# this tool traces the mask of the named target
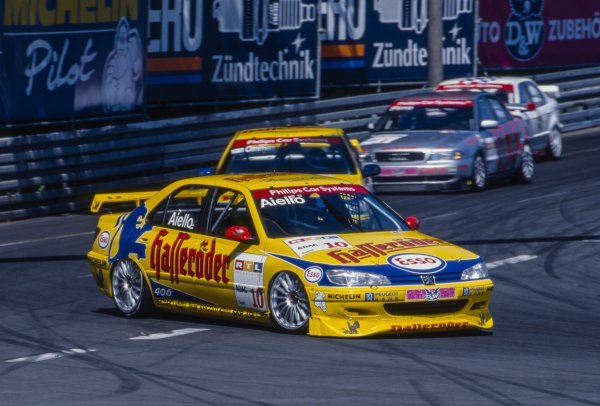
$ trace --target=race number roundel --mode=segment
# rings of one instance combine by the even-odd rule
[[[423,254],[414,254],[406,253],[404,254],[400,254],[389,257],[387,261],[391,265],[404,271],[415,274],[431,274],[436,273],[446,268],[447,262],[437,257]]]
[[[311,266],[305,270],[304,276],[306,280],[310,283],[315,283],[319,282],[322,278],[323,274],[323,270],[319,267],[315,266]]]

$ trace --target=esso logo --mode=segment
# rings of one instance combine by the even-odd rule
[[[103,249],[107,247],[109,243],[110,239],[110,233],[107,231],[103,231],[98,238],[98,246]]]
[[[322,278],[323,274],[323,270],[319,267],[314,266],[307,268],[304,273],[304,276],[306,280],[310,283],[315,283],[319,282]]]
[[[407,272],[415,274],[430,274],[439,272],[446,267],[447,262],[437,257],[421,254],[399,254],[388,258],[388,263],[393,266]]]

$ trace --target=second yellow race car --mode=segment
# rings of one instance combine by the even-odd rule
[[[315,126],[302,126],[300,127],[286,127],[262,128],[238,131],[233,137],[225,149],[216,169],[217,174],[255,173],[264,172],[288,172],[318,174],[332,176],[365,186],[371,191],[371,177],[380,174],[380,167],[376,164],[370,163],[361,167],[359,159],[360,146],[358,141],[349,139],[341,129]]]
[[[269,323],[286,332],[306,332],[314,336],[359,337],[377,334],[396,334],[491,328],[494,323],[488,309],[493,285],[483,260],[476,254],[452,244],[416,231],[419,222],[414,218],[402,218],[361,186],[333,178],[307,174],[217,175],[180,180],[157,192],[95,195],[91,210],[97,212],[104,206],[129,202],[140,203],[132,212],[101,215],[92,248],[88,255],[92,273],[101,291],[112,298],[119,313],[133,317],[156,307],[170,310]]]

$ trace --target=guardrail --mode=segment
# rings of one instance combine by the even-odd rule
[[[54,214],[87,209],[94,193],[107,191],[155,189],[175,179],[197,175],[203,167],[214,165],[232,134],[242,128],[318,124],[343,128],[352,137],[361,138],[366,136],[365,125],[375,121],[397,97],[419,91],[415,89],[268,107],[205,115],[127,124],[90,129],[0,138],[0,221]],[[561,90],[560,107],[565,132],[600,125],[600,68],[586,68],[533,76],[540,83],[557,83]]]

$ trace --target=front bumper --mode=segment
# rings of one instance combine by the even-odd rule
[[[310,286],[307,291],[311,302],[311,316],[308,335],[336,337],[361,337],[373,335],[438,332],[469,329],[489,329],[493,327],[493,320],[488,309],[493,287],[491,279],[426,286],[421,285],[374,287],[340,288]],[[425,289],[429,290],[430,295],[422,295]]]
[[[456,161],[422,162],[393,163],[391,162],[380,162],[376,163],[381,167],[381,174],[373,179],[373,188],[375,192],[418,191],[455,190],[463,187],[464,180],[470,178],[472,170],[470,160],[458,160]]]

